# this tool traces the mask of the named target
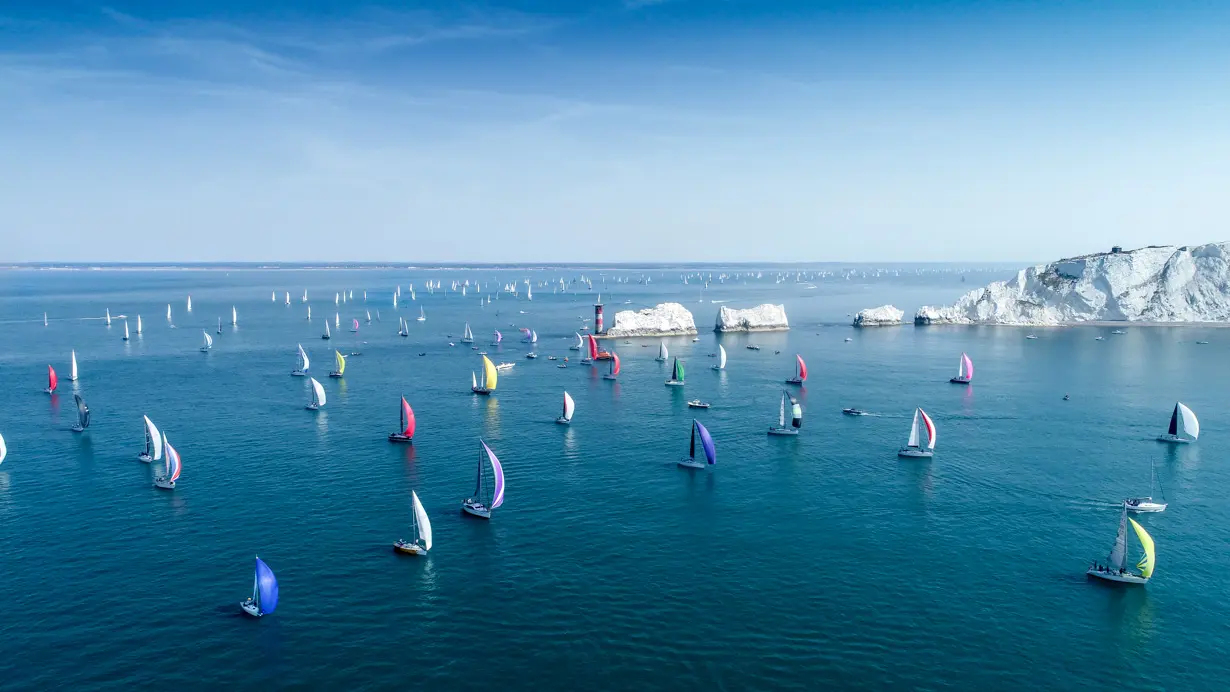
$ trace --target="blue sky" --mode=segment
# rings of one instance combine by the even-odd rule
[[[246,2],[5,2],[0,10],[0,261],[360,260],[465,261],[805,260],[810,261],[1032,261],[1125,245],[1230,240],[1230,3],[1206,1],[964,2],[713,0],[463,3]]]

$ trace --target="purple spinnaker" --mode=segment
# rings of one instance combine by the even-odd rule
[[[502,467],[498,459],[492,450],[483,441],[483,446],[491,463],[493,469],[494,487],[493,498],[489,509],[496,509],[502,505],[504,498],[504,491],[505,485]]]
[[[699,433],[703,448],[708,464],[714,465],[716,461],[716,450],[714,441],[708,431],[699,421],[695,421],[695,425]]]

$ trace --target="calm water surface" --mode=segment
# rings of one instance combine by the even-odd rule
[[[602,369],[526,360],[515,326],[537,329],[539,354],[564,356],[595,296],[536,289],[532,303],[506,295],[487,308],[474,296],[421,290],[425,279],[503,282],[576,276],[579,271],[5,272],[0,277],[0,429],[11,451],[0,469],[0,583],[8,600],[0,621],[0,688],[314,687],[339,689],[454,688],[467,680],[487,688],[733,689],[1080,687],[1127,684],[1140,689],[1218,689],[1227,684],[1230,475],[1226,471],[1229,331],[1138,327],[1119,337],[1097,328],[1041,330],[954,328],[851,330],[847,314],[871,305],[953,301],[966,287],[953,274],[775,284],[771,279],[698,288],[656,269],[650,286],[607,285],[607,313],[673,298],[694,311],[702,341],[667,340],[689,368],[686,388],[666,388],[654,341],[616,342],[625,370],[617,383],[601,380]],[[1157,540],[1158,569],[1148,588],[1110,588],[1087,581],[1083,569],[1110,550],[1122,496],[1148,492],[1150,458],[1155,462],[1171,509],[1139,519]],[[471,489],[480,436],[500,455],[507,473],[506,502],[489,523],[461,516],[459,505]],[[718,306],[784,302],[795,328],[787,333],[716,336],[708,331]],[[152,416],[182,453],[185,472],[173,493],[151,487],[155,468],[137,462],[143,413]],[[483,345],[496,327],[507,339],[491,356],[518,363],[488,399],[467,392],[477,355],[456,342],[467,319]],[[803,434],[796,439],[767,437],[796,351],[809,362]],[[277,612],[258,621],[242,616],[236,604],[249,594],[255,553],[277,571],[283,596]],[[425,559],[396,556],[390,543],[409,534],[411,489],[419,493],[435,527],[435,547]],[[938,425],[937,453],[933,461],[898,461],[914,406],[925,407]],[[695,415],[718,442],[718,466],[702,473],[676,468]],[[1201,441],[1183,448],[1155,443],[1178,399],[1202,416]],[[303,343],[330,398],[322,412],[307,412],[307,380],[290,377],[296,343]],[[402,393],[417,411],[415,445],[390,445]],[[344,324],[329,343],[319,338],[336,292],[348,288],[360,300],[336,308]],[[124,344],[121,319],[108,328],[99,319],[105,310],[144,319],[145,333]],[[95,416],[87,434],[72,434],[74,391],[83,395]],[[963,350],[978,364],[971,387],[948,384]],[[355,352],[343,380],[326,379],[334,348]],[[577,400],[577,415],[569,428],[553,424],[565,389]],[[225,325],[208,355],[196,349],[235,304],[240,325]],[[418,300],[393,311],[390,294],[396,283],[418,287]],[[422,304],[429,318],[398,338],[397,315],[413,318]],[[63,375],[57,396],[42,394],[47,363]],[[349,320],[380,308],[381,320],[350,334]],[[711,371],[719,339],[730,354],[726,372]],[[82,379],[67,383],[69,351],[76,348]],[[877,411],[877,417],[842,417],[845,405]],[[304,320],[303,288],[310,291],[315,322]],[[685,408],[694,396],[714,402],[707,412]]]

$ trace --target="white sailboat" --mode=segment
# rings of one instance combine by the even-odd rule
[[[7,448],[6,444],[2,435],[0,435],[0,463],[4,463],[3,462],[7,455]]]
[[[70,368],[69,381],[78,381],[78,371],[77,360],[75,356],[75,350],[72,350],[70,357]]]
[[[576,344],[569,347],[570,350],[579,351],[584,349],[584,340],[582,336],[577,331],[576,334],[578,340]]]
[[[664,341],[661,341],[658,356],[654,359],[658,362],[666,362],[669,357],[669,352],[666,345]]]
[[[129,341],[130,337],[129,328],[127,320],[125,320],[124,325],[124,335],[122,338],[123,341]]]
[[[771,426],[768,430],[768,434],[773,435],[777,435],[788,436],[792,435],[797,436],[799,433],[799,428],[786,425],[786,416],[785,418],[788,394],[783,391],[779,409],[779,421],[777,426]]]
[[[929,416],[920,408],[916,408],[913,419],[909,438],[906,446],[898,451],[898,456],[912,458],[932,458],[936,439],[936,431],[933,423]]]
[[[218,317],[217,322],[216,333],[218,334],[222,334],[222,332],[221,317]]]
[[[308,356],[300,343],[299,343],[297,353],[297,362],[296,367],[291,374],[293,376],[306,376],[310,363]]]
[[[142,320],[141,315],[138,313],[137,318],[136,334],[141,335],[143,331]]]
[[[171,304],[167,303],[166,318],[169,323],[172,322],[172,309]]]
[[[308,410],[317,410],[325,405],[327,400],[325,392],[322,385],[314,378],[310,378],[312,393],[312,400],[305,408]]]
[[[394,545],[395,550],[402,553],[417,555],[423,555],[432,548],[432,530],[430,521],[416,493],[412,490],[412,529],[414,537],[411,541],[399,539]]]
[[[105,312],[105,322],[106,326],[110,327],[112,323],[111,317],[109,311],[108,307]]]
[[[44,326],[47,327],[48,325],[48,319],[46,311],[44,314]]]
[[[307,303],[308,301],[308,293],[307,289],[305,289],[302,294],[301,303]]]
[[[311,321],[311,307],[309,304],[307,307],[306,319],[307,321]]]
[[[719,362],[712,369],[720,371],[725,369],[727,360],[727,354],[723,346],[719,344]]]
[[[1116,539],[1108,558],[1108,564],[1104,566],[1094,563],[1087,571],[1087,575],[1107,581],[1130,584],[1146,584],[1153,574],[1156,563],[1155,545],[1153,539],[1141,525],[1127,516],[1127,506],[1125,502],[1122,510]],[[1134,572],[1127,568],[1127,527],[1130,523],[1142,547],[1142,559],[1135,565],[1140,571]]]
[[[1126,500],[1126,505],[1127,511],[1137,513],[1154,513],[1166,511],[1168,504],[1164,499],[1164,493],[1161,489],[1160,482],[1157,478],[1154,465],[1151,459],[1151,476],[1150,495],[1145,497],[1134,497]],[[1155,500],[1152,494],[1155,485],[1162,494],[1162,501]]]
[[[426,320],[425,314],[423,306],[420,306],[420,315],[416,320],[416,321],[422,322]]]
[[[461,339],[461,343],[474,343],[474,337],[469,325],[467,321],[464,326],[463,335]]]
[[[286,307],[291,305],[291,301],[290,296],[288,291],[286,291],[284,297]]]
[[[331,335],[330,328],[328,321],[326,320],[324,324],[325,329],[323,334],[321,335],[321,339],[326,340],[331,339]]]
[[[336,312],[335,313],[335,318],[334,327],[336,328],[340,328],[340,314]]]
[[[211,336],[205,331],[203,331],[204,341],[203,345],[200,349],[201,352],[207,352],[211,349],[213,344],[213,340]]]
[[[402,337],[409,337],[408,324],[405,319],[399,317],[399,329],[398,334]]]
[[[190,294],[187,298],[186,309],[187,312],[191,313],[192,311],[192,302]]]
[[[1183,444],[1194,442],[1198,439],[1200,428],[1199,422],[1193,411],[1181,402],[1177,402],[1174,408],[1167,433],[1158,437],[1158,441]]]
[[[370,310],[366,310],[366,323],[370,324],[372,322],[372,318]]]
[[[136,456],[141,462],[149,463],[162,458],[163,448],[163,439],[158,429],[148,416],[143,416],[143,424],[145,439],[144,449]]]
[[[276,291],[271,291],[271,302],[275,302],[276,304]]]
[[[573,399],[566,390],[563,397],[563,407],[561,416],[556,419],[556,423],[564,425],[570,424],[571,418],[573,417],[575,410],[575,403]]]
[[[232,326],[237,326],[237,310],[235,306],[232,306],[231,323]]]

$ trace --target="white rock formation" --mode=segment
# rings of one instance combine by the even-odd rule
[[[902,324],[904,312],[891,304],[878,307],[865,309],[858,312],[853,321],[853,326],[858,327],[893,326]]]
[[[1209,322],[1230,320],[1230,243],[1215,243],[1193,247],[1155,246],[1129,251],[1096,254],[1062,260],[1021,270],[1011,281],[996,282],[966,294],[950,307],[921,307],[915,315],[915,324],[971,324],[1048,325],[1092,321]]]
[[[740,332],[789,330],[789,326],[784,305],[763,304],[749,309],[737,309],[721,306],[717,315],[715,326],[715,331],[722,332]]]
[[[698,333],[691,312],[678,303],[670,302],[637,311],[625,310],[616,313],[612,324],[605,333],[597,336],[609,338],[647,336],[694,335]]]

